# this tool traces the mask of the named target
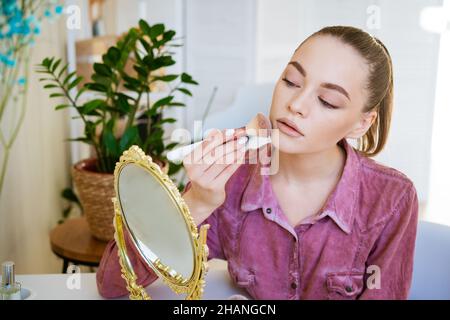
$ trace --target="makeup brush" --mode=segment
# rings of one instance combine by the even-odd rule
[[[255,117],[253,117],[250,121],[245,127],[246,135],[238,139],[239,144],[245,143],[244,149],[248,150],[254,150],[258,149],[267,144],[271,142],[270,134],[271,130],[271,124],[269,120],[262,113],[258,113]],[[203,142],[203,140],[192,144],[177,148],[167,153],[167,159],[173,163],[180,164],[186,156],[192,152],[195,148]],[[229,129],[224,132],[228,136],[234,134],[234,129]],[[263,129],[263,135],[258,135],[260,129]]]

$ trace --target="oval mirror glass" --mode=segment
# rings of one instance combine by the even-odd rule
[[[153,263],[159,258],[162,263],[168,266],[186,279],[190,279],[194,269],[194,253],[192,240],[185,220],[177,204],[159,179],[143,168],[138,165],[131,163],[124,166],[119,174],[118,193],[120,203],[125,222],[138,249],[146,261]]]

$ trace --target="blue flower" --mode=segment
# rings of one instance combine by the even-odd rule
[[[52,15],[49,9],[46,9],[44,13],[45,17],[49,17],[48,18],[52,16]]]
[[[25,21],[28,23],[36,23],[37,21],[36,17],[34,15],[30,15]]]
[[[22,77],[20,78],[19,78],[17,82],[18,82],[18,84],[22,86],[26,84],[26,78]]]
[[[61,15],[63,11],[63,7],[61,5],[57,5],[55,8],[55,13],[59,15],[60,13]]]
[[[8,67],[14,67],[16,65],[16,61],[14,59],[10,59],[8,56],[1,53],[0,54],[0,61]]]

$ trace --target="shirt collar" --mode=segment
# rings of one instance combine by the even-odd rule
[[[328,215],[344,232],[350,233],[353,225],[355,210],[359,191],[360,171],[360,156],[354,148],[344,138],[338,143],[346,152],[346,159],[342,175],[338,183],[327,200],[322,212],[319,217]],[[261,166],[257,163],[253,168],[249,175],[249,180],[247,186],[244,191],[241,206],[241,211],[252,211],[262,207],[264,211],[267,207],[273,207],[276,202],[276,198],[271,188],[270,180],[268,175],[261,175]]]

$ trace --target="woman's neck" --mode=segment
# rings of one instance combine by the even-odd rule
[[[339,180],[345,164],[346,156],[346,151],[341,147],[336,145],[331,148],[318,152],[303,154],[291,154],[280,152],[275,152],[271,161],[278,161],[278,170],[271,178],[279,179],[279,181],[293,185],[304,186],[331,180]]]

